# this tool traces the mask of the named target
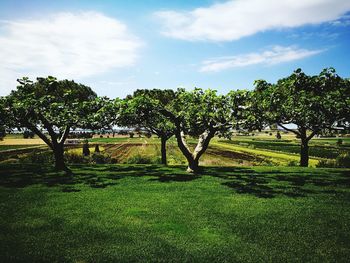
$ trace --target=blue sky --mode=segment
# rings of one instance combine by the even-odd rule
[[[254,79],[265,79],[271,82],[288,75],[295,69],[301,67],[307,74],[316,74],[326,67],[335,67],[339,75],[350,78],[350,1],[338,0],[279,1],[275,0],[191,1],[159,1],[153,0],[133,1],[9,1],[1,0],[0,5],[0,62],[0,95],[7,95],[16,85],[15,80],[22,76],[36,77],[49,75],[76,80],[93,88],[98,94],[112,97],[123,97],[138,88],[171,88],[184,87],[189,89],[196,87],[217,89],[221,94],[233,89],[252,89]]]

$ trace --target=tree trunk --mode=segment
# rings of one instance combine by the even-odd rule
[[[199,139],[196,147],[192,153],[186,142],[186,139],[184,133],[179,130],[181,129],[178,129],[175,133],[177,140],[179,148],[188,161],[188,167],[187,172],[192,173],[197,173],[199,170],[199,160],[203,153],[205,152],[209,145],[210,140],[214,137],[215,131],[206,131],[202,134],[199,137]]]
[[[58,144],[53,148],[55,160],[55,169],[59,171],[64,171],[68,170],[68,169],[65,164],[64,159],[64,149],[63,144]]]
[[[300,166],[304,167],[308,167],[309,159],[309,151],[308,140],[303,138],[301,140],[300,158]]]
[[[167,165],[166,147],[167,138],[163,136],[161,138],[161,162],[163,165]]]
[[[199,170],[199,160],[197,159],[195,159],[191,158],[193,159],[188,159],[188,165],[187,172],[192,173],[197,173]]]

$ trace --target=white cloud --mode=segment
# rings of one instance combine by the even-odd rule
[[[233,68],[242,67],[259,64],[272,65],[281,63],[291,61],[302,59],[311,56],[315,55],[324,51],[325,50],[312,50],[302,49],[292,46],[286,47],[278,46],[274,46],[271,50],[267,50],[260,53],[253,53],[238,55],[236,56],[220,57],[208,60],[202,62],[202,65],[199,70],[201,72],[217,72],[228,69]]]
[[[0,75],[1,79],[0,88],[0,95],[5,94],[15,87],[17,78],[24,76],[32,77],[52,75],[62,78],[78,79],[102,73],[115,68],[131,66],[136,62],[138,49],[141,45],[139,39],[129,33],[126,25],[117,20],[95,12],[84,12],[80,13],[58,13],[39,19],[31,19],[12,21],[0,21]]]
[[[217,3],[205,8],[197,8],[191,11],[161,11],[154,13],[163,23],[164,28],[163,33],[167,36],[180,39],[194,41],[198,40],[221,41],[231,41],[260,32],[268,30],[301,26],[307,24],[317,24],[338,19],[348,11],[350,11],[350,0],[303,0],[305,1],[291,0],[232,0],[222,3]]]

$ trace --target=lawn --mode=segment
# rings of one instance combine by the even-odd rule
[[[73,175],[57,174],[45,165],[0,165],[0,257],[3,262],[176,262],[348,262],[350,255],[350,169],[323,169],[288,167],[206,167],[201,175],[194,176],[186,174],[183,166],[131,165],[108,165],[72,166]]]

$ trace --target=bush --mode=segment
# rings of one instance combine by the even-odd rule
[[[90,155],[90,151],[88,141],[86,141],[88,140],[84,141],[83,148],[83,155],[85,156],[89,156]]]
[[[100,151],[99,146],[97,143],[95,146],[95,150],[94,151],[95,153],[99,153]]]
[[[146,138],[151,138],[152,137],[152,133],[148,132],[146,132],[145,135]]]
[[[0,126],[0,141],[4,140],[3,139],[6,135],[6,131],[4,127]]]
[[[336,161],[331,159],[328,159],[324,160],[320,160],[318,164],[317,163],[316,167],[321,168],[332,168],[337,167]]]
[[[338,167],[345,168],[350,168],[350,154],[348,153],[341,153],[336,159],[336,163]]]
[[[278,131],[276,135],[276,137],[278,140],[282,140],[280,139],[282,138],[280,132]]]
[[[51,151],[44,151],[38,150],[34,150],[30,153],[25,155],[19,156],[20,162],[29,163],[43,163],[41,164],[49,163],[53,163],[54,159],[54,157]]]
[[[134,137],[134,132],[129,132],[129,137],[132,138]]]
[[[294,160],[290,161],[289,161],[287,165],[288,166],[292,167],[299,166],[299,162]]]
[[[67,163],[78,164],[86,164],[90,163],[90,158],[88,157],[83,156],[83,155],[72,152],[66,152],[65,155],[65,159]]]
[[[109,156],[111,155],[99,153],[96,152],[92,155],[91,160],[92,162],[98,164],[106,164],[113,163],[116,161]]]
[[[338,139],[336,143],[339,147],[341,145],[343,144],[343,140],[342,139]]]
[[[34,133],[28,130],[25,130],[23,133],[23,138],[26,139],[30,138],[34,138]]]

